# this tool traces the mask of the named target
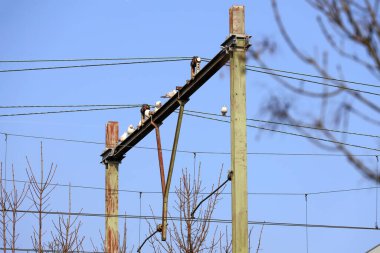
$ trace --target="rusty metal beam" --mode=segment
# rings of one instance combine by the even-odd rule
[[[114,149],[108,149],[101,154],[102,158],[102,162],[113,161],[121,162],[125,154],[154,129],[152,122],[160,124],[179,107],[178,100],[182,100],[184,101],[189,100],[192,94],[194,93],[208,80],[230,59],[229,55],[231,46],[236,43],[236,36],[232,34],[222,45],[222,50],[195,75],[193,79],[189,80],[177,94],[166,102],[152,117],[152,121],[150,121],[146,121],[140,128],[135,131],[122,142],[117,145]]]
[[[167,178],[164,195],[163,194],[162,225],[162,241],[166,241],[166,232],[167,223],[168,201],[169,193],[171,182],[171,180],[173,172],[177,149],[180,132],[182,121],[184,109],[184,105],[188,101],[178,100],[180,106],[180,110],[178,116],[175,134],[171,156],[170,164],[169,166]]]
[[[162,194],[164,195],[165,189],[165,178],[164,165],[163,161],[162,150],[160,134],[159,126],[152,121],[153,122],[151,122],[155,129],[157,146],[157,150],[159,163],[160,174],[162,190]]]

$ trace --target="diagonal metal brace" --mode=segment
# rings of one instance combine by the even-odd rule
[[[160,174],[162,189],[162,194],[164,194],[165,190],[165,177],[163,160],[162,151],[161,141],[160,134],[159,126],[156,124],[155,124],[153,120],[151,120],[151,124],[154,126],[156,135],[157,148],[158,158],[159,162]]]
[[[189,100],[178,100],[179,104],[180,104],[180,108],[178,116],[176,129],[171,156],[169,168],[166,183],[165,190],[163,198],[162,220],[162,241],[166,241],[167,227],[167,220],[168,202],[168,198],[173,171],[176,154],[178,142],[182,121],[185,103]]]

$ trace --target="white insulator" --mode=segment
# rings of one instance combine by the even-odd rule
[[[221,110],[221,114],[224,116],[226,116],[226,115],[228,111],[228,110],[227,106],[223,105],[225,106],[222,106]]]
[[[119,140],[121,141],[119,142],[123,142],[127,137],[128,136],[127,131],[123,133]]]
[[[127,133],[128,135],[132,134],[135,130],[133,126],[134,125],[129,125],[128,130],[127,128]]]

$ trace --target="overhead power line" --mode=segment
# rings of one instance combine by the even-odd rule
[[[0,109],[11,109],[30,108],[72,108],[91,107],[124,107],[135,106],[137,107],[142,105],[140,104],[79,104],[77,105],[16,105],[0,106]]]
[[[250,121],[264,123],[279,125],[295,127],[300,128],[305,128],[314,130],[325,131],[354,135],[367,137],[380,138],[380,135],[376,135],[364,133],[355,132],[338,130],[327,128],[323,128],[307,125],[303,125],[286,123],[273,121],[264,120],[251,118],[248,118],[245,120]],[[184,111],[188,112],[205,115],[215,116],[225,118],[230,118],[230,116],[223,116],[219,114],[203,112],[199,111],[190,110],[186,110]]]
[[[348,80],[335,78],[331,77],[326,77],[315,75],[304,73],[291,71],[283,70],[272,68],[262,67],[251,65],[246,65],[247,68],[251,68],[267,70],[277,72],[283,73],[296,75],[310,77],[314,78],[327,80],[340,82],[343,83],[355,84],[358,85],[372,87],[380,88],[380,85],[361,82],[352,81]]]
[[[6,117],[25,116],[36,115],[55,114],[65,113],[84,112],[95,111],[114,110],[127,109],[140,107],[140,105],[132,105],[130,106],[111,107],[103,108],[97,108],[87,109],[67,110],[56,111],[36,112],[25,113],[5,114],[0,114],[0,117]]]
[[[0,63],[32,63],[55,62],[72,62],[95,61],[120,61],[143,60],[191,60],[193,57],[183,56],[176,57],[132,57],[110,58],[82,58],[60,59],[33,59],[11,60],[0,60]],[[380,85],[353,81],[331,77],[327,77],[305,73],[298,72],[278,69],[274,68],[263,67],[252,65],[246,65],[247,68],[259,69],[289,74],[314,78],[334,81],[358,85],[380,88]],[[211,60],[208,58],[203,58],[203,60],[207,62]]]
[[[246,65],[247,70],[252,71],[257,71],[255,69],[259,69],[276,72],[289,74],[301,76],[310,77],[320,79],[333,81],[358,85],[370,87],[380,88],[380,85],[376,84],[372,84],[363,82],[351,81],[349,80],[336,78],[332,77],[328,77],[310,74],[292,71],[284,70],[273,68],[263,67],[252,65]],[[204,61],[208,62],[212,59],[207,58],[203,58]],[[263,71],[259,73],[266,73],[271,74]],[[226,66],[229,66],[229,63],[227,63]],[[250,69],[250,68],[254,68],[254,69]]]
[[[271,129],[259,126],[249,125],[248,124],[245,126],[252,128],[260,129],[261,130],[274,132],[288,135],[300,137],[315,140],[332,143],[346,146],[364,149],[380,152],[380,149],[373,148],[359,145],[353,144],[337,141],[325,139],[317,137],[304,135],[280,130]],[[185,112],[184,114],[189,116],[201,118],[225,123],[229,123],[231,122],[227,120],[223,120],[215,118],[207,117],[195,114]]]
[[[134,57],[114,58],[81,58],[61,59],[33,59],[13,60],[0,60],[0,63],[33,63],[52,62],[72,62],[93,61],[120,61],[141,60],[156,60],[177,59],[187,59],[191,61],[192,57],[180,56],[176,57]]]
[[[171,59],[153,60],[137,61],[125,62],[111,63],[91,64],[90,64],[63,66],[42,67],[32,68],[12,69],[6,69],[0,70],[0,73],[13,72],[35,71],[45,70],[62,69],[80,68],[97,67],[113,66],[122,65],[143,64],[153,63],[174,62],[189,60],[188,58],[181,58],[177,59]]]
[[[346,90],[358,92],[372,95],[379,96],[380,96],[380,93],[371,92],[347,87],[348,86],[343,86],[325,83],[311,80],[307,79],[289,76],[275,73],[271,72],[260,71],[258,70],[247,68],[248,71],[251,71],[264,74],[276,76],[284,78],[291,79],[299,81],[327,86],[341,89]]]
[[[66,215],[85,217],[115,217],[127,219],[135,219],[156,220],[160,220],[163,218],[160,216],[146,215],[131,215],[127,214],[111,215],[107,215],[103,213],[96,213],[74,212],[52,211],[44,211],[22,210],[15,210],[15,212],[20,213],[38,214],[40,213],[48,215]],[[248,221],[248,224],[255,225],[275,226],[296,227],[322,228],[331,229],[339,229],[362,230],[379,230],[379,228],[373,227],[360,226],[338,225],[312,224],[295,223],[281,222],[259,221]],[[232,220],[228,219],[220,219],[214,218],[210,219],[196,218],[193,219],[189,218],[187,219],[183,217],[169,217],[166,219],[173,221],[184,221],[189,220],[199,222],[223,223],[225,224],[232,223]],[[7,212],[13,212],[10,208]]]
[[[39,136],[31,135],[17,134],[5,132],[0,132],[0,134],[17,137],[26,138],[38,139],[58,141],[88,144],[105,145],[105,142],[72,139],[51,137]],[[280,156],[311,156],[324,157],[322,156],[329,157],[346,157],[346,155],[340,154],[318,153],[293,153],[287,152],[283,153],[279,152],[248,152],[247,155],[257,155]],[[218,155],[230,155],[230,152],[213,151],[191,150],[177,150],[177,152],[182,153],[193,154]],[[362,157],[373,157],[380,156],[380,154],[353,154],[353,156]],[[157,150],[157,147],[137,146],[132,147],[138,149],[153,150]],[[163,148],[163,151],[171,152],[171,149]]]
[[[79,110],[62,111],[44,112],[34,112],[28,113],[10,114],[0,115],[0,117],[15,116],[19,116],[47,114],[78,112],[94,111],[119,109],[115,107],[120,107],[120,109],[129,108],[133,108],[141,106],[141,104],[127,105],[129,104],[93,104],[91,105],[18,105],[0,106],[0,109],[5,109],[28,108],[71,108],[94,107],[112,107],[110,108],[97,109]],[[266,120],[252,118],[248,118],[245,120],[249,121],[280,125],[301,128],[311,129],[313,130],[326,131],[345,134],[376,138],[380,138],[380,135],[348,131],[337,130],[329,128],[324,128],[308,125],[303,125],[286,123]],[[221,117],[226,118],[224,117],[230,118],[230,116],[222,116],[219,114],[191,110],[186,110],[184,111],[198,114],[214,116]]]
[[[321,191],[311,192],[302,192],[304,193],[298,192],[249,192],[246,194],[251,195],[274,196],[304,196],[305,194],[310,195],[318,195],[331,194],[340,193],[353,192],[379,189],[380,187],[376,186],[371,187],[351,188],[341,189],[337,189]],[[101,190],[103,191],[107,189],[104,187],[81,185],[66,184],[58,183],[50,183],[47,185],[53,186],[69,188],[74,188],[90,190]],[[162,194],[162,191],[147,191],[141,190],[121,189],[116,190],[111,190],[111,191],[131,193],[142,194]],[[27,180],[9,179],[2,179],[2,181],[7,182],[12,182],[25,184],[31,184],[32,182]],[[217,194],[226,195],[231,195],[231,192],[221,192]],[[210,192],[200,192],[200,194],[210,194]],[[174,194],[177,192],[170,192],[170,194]]]
[[[18,134],[6,132],[0,132],[0,134],[17,137],[47,140],[78,143],[87,144],[105,145],[105,142],[85,140],[72,139],[41,136],[30,135]],[[311,156],[324,157],[322,156],[329,157],[346,157],[346,155],[342,154],[317,153],[293,153],[287,152],[283,153],[279,152],[248,152],[247,155],[257,155],[280,156]],[[214,151],[190,150],[177,150],[177,152],[182,153],[193,154],[218,155],[230,155],[230,152]],[[362,157],[373,157],[380,156],[380,154],[353,154],[353,156]],[[138,149],[153,150],[157,150],[157,147],[137,146],[132,147]],[[171,152],[171,149],[163,148],[163,151]]]
[[[150,60],[155,62],[168,61],[174,61],[191,60],[193,57],[181,56],[176,57],[139,57],[105,58],[83,58],[61,59],[37,59],[15,60],[0,60],[0,63],[32,63],[55,62],[72,62],[95,61],[120,61],[143,60]],[[263,67],[251,65],[246,65],[248,71],[257,71],[253,69],[260,69],[270,71],[295,75],[327,80],[364,86],[380,88],[380,85],[361,82],[352,81],[338,78],[328,77],[321,76],[298,72],[278,69],[272,68]],[[106,66],[110,66],[124,64],[128,64],[128,63],[112,63],[110,64],[97,64],[78,66],[47,67],[47,69],[56,68],[66,68],[87,67]],[[32,68],[34,69],[16,70],[14,71],[18,71],[37,70],[36,68]],[[14,70],[0,70],[0,72],[9,72]],[[203,58],[206,62],[211,60],[207,58]],[[270,73],[261,71],[260,73],[265,73],[270,74]],[[139,63],[149,63],[147,62],[136,62]],[[340,85],[335,87],[342,88]],[[324,84],[322,83],[318,82],[318,84]],[[364,91],[356,90],[362,92]],[[132,64],[136,63],[129,63]]]
[[[36,248],[6,248],[0,247],[0,251],[6,250],[6,252],[12,252],[13,250],[16,252],[28,252],[26,253],[33,252],[38,252],[40,251]],[[110,253],[108,252],[95,250],[91,251],[81,250],[76,250],[74,251],[67,251],[71,253],[77,252],[75,253]],[[48,253],[55,253],[59,251],[55,250],[43,249],[43,252]]]

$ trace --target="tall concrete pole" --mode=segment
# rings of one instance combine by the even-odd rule
[[[105,249],[107,253],[119,253],[119,243],[118,220],[118,172],[119,162],[110,160],[105,163],[106,168],[105,185],[105,206],[106,220],[105,224],[106,228],[105,235]],[[109,121],[106,126],[106,148],[115,148],[118,143],[119,129],[118,122]]]
[[[244,6],[232,6],[229,10],[229,25],[230,35],[236,35],[236,45],[232,49],[230,61],[230,94],[231,116],[231,168],[233,172],[232,179],[232,245],[233,253],[248,253],[248,218],[247,183],[247,148],[246,125],[246,58],[247,38],[245,34],[245,11]]]

